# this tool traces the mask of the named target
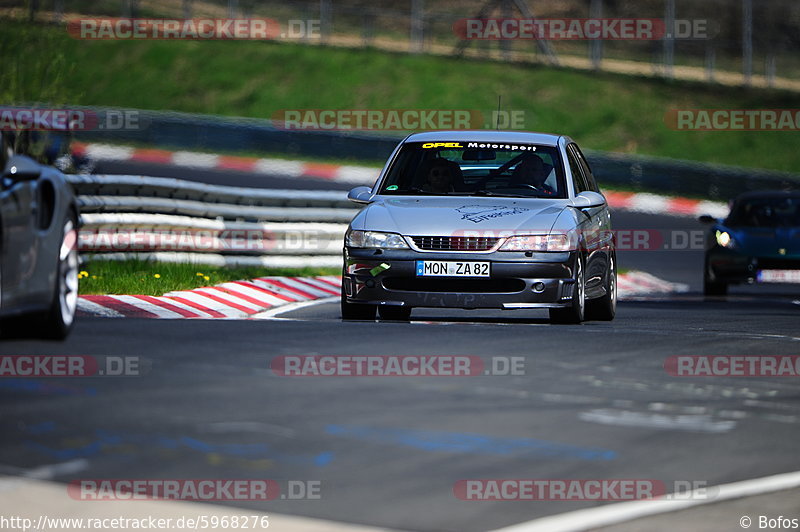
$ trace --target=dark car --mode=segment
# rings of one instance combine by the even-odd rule
[[[745,283],[800,283],[800,191],[758,191],[741,194],[733,202],[729,215],[723,220],[717,220],[709,216],[700,216],[700,222],[712,224],[707,240],[704,271],[704,291],[706,295],[725,295],[729,285]]]
[[[72,326],[77,305],[78,289],[78,269],[77,236],[79,213],[71,186],[67,183],[63,174],[53,167],[40,164],[28,156],[15,153],[5,134],[0,157],[2,172],[0,187],[0,332],[3,336],[20,335],[61,339],[66,337]]]

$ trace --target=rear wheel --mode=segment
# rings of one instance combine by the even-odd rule
[[[341,315],[343,320],[374,320],[376,316],[376,305],[351,303],[347,301],[343,281],[341,292]]]
[[[549,310],[550,319],[552,323],[579,324],[585,319],[585,282],[582,261],[579,255],[576,261],[576,279],[574,283],[571,303],[569,307],[565,308],[558,308]]]
[[[411,313],[411,307],[403,306],[391,306],[383,305],[378,307],[378,312],[381,318],[385,320],[400,321],[409,321]]]
[[[615,258],[612,254],[610,258],[608,274],[605,286],[606,294],[600,298],[586,301],[586,309],[587,319],[603,321],[610,321],[614,319],[616,310],[617,300],[617,271]]]

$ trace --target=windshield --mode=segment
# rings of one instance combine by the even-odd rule
[[[800,227],[800,197],[777,197],[775,198],[764,198],[750,199],[738,202],[725,223],[731,227]]]
[[[561,161],[556,147],[530,144],[519,144],[447,141],[426,143],[412,142],[403,145],[381,186],[380,193],[392,195],[441,195],[567,198]]]

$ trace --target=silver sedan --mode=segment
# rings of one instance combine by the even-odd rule
[[[616,260],[607,202],[597,186],[588,163],[575,142],[563,135],[492,131],[447,131],[412,134],[398,145],[372,188],[360,186],[350,191],[348,198],[366,206],[352,219],[345,237],[341,306],[343,319],[375,319],[376,309],[384,319],[408,320],[413,307],[521,309],[547,308],[553,322],[579,323],[587,319],[612,320],[616,310]]]

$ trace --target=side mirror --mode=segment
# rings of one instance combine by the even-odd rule
[[[599,193],[592,191],[585,191],[578,194],[573,201],[573,206],[577,208],[582,208],[599,207],[605,204],[606,202],[605,198]]]
[[[14,155],[9,160],[3,173],[3,177],[16,181],[33,180],[38,178],[41,174],[41,166],[29,157],[21,155]]]
[[[366,204],[370,203],[370,199],[372,195],[372,191],[370,187],[366,186],[359,186],[350,190],[347,197],[351,201],[360,204]]]
[[[713,224],[717,222],[717,219],[709,215],[702,215],[698,217],[698,221],[705,224]]]

